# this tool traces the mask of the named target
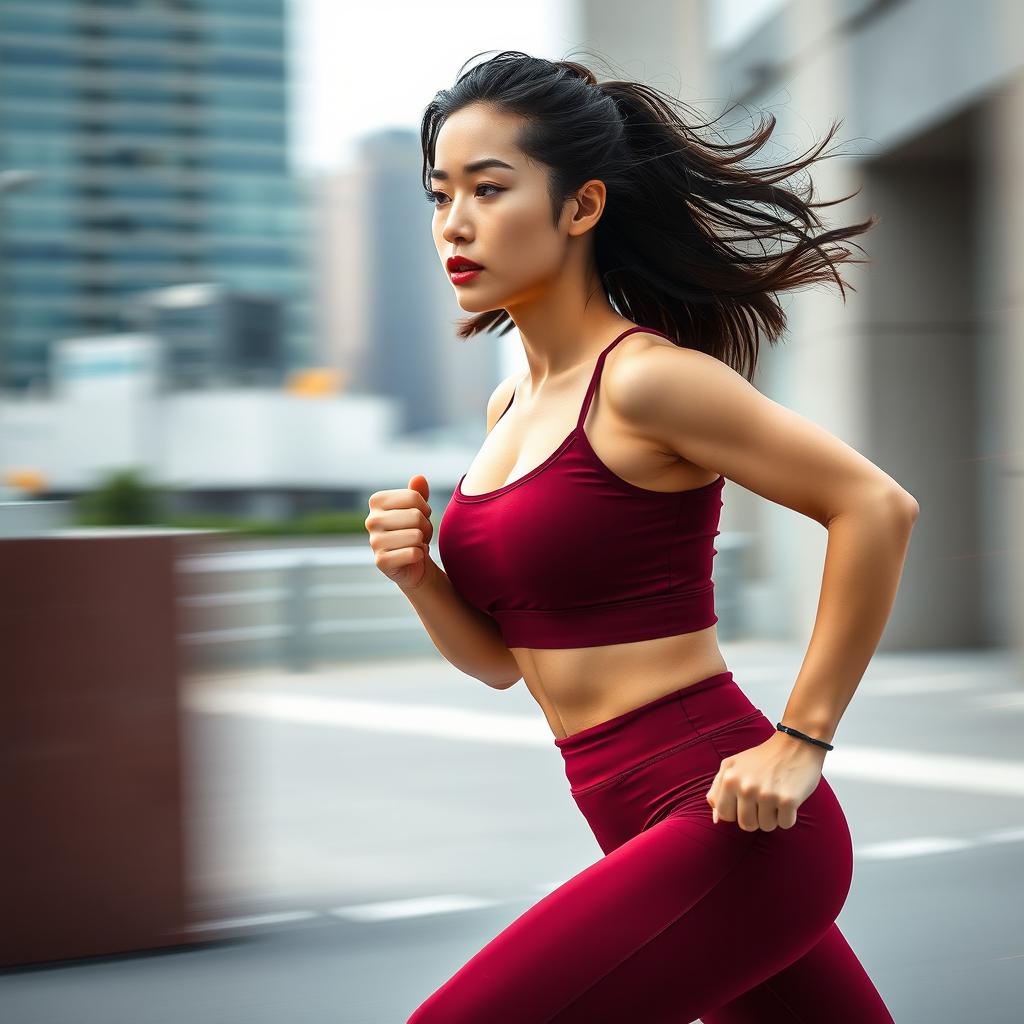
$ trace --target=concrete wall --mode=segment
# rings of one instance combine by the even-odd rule
[[[822,425],[877,464],[914,494],[922,506],[895,607],[880,646],[887,649],[1001,644],[1021,648],[1024,627],[1024,549],[1013,531],[1024,510],[1024,343],[1024,196],[1024,7],[1001,0],[969,5],[931,0],[789,0],[726,52],[709,44],[707,3],[645,4],[642,18],[606,0],[579,0],[580,36],[638,75],[717,115],[733,103],[742,103],[726,117],[744,135],[766,109],[778,123],[767,159],[793,158],[821,139],[834,119],[842,122],[825,159],[811,167],[817,199],[837,199],[861,189],[858,196],[821,212],[829,227],[881,216],[874,230],[858,238],[870,262],[841,271],[853,288],[844,300],[834,287],[821,286],[783,297],[791,325],[779,348],[764,348],[756,384],[764,393]],[[749,561],[747,617],[751,633],[803,640],[809,635],[818,601],[827,536],[820,526],[785,508],[729,490],[722,527],[752,532],[756,547]]]

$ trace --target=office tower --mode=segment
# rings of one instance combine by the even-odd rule
[[[281,307],[287,367],[308,363],[310,349],[304,215],[287,163],[288,73],[286,61],[284,0],[5,0],[0,13],[0,168],[28,171],[35,179],[0,196],[0,386],[19,390],[46,382],[49,345],[63,337],[134,329],[133,307],[143,292],[179,285],[210,285],[258,296]]]

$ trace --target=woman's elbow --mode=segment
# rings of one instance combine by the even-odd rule
[[[908,516],[912,524],[917,521],[920,511],[920,506],[914,496],[904,489],[900,488],[896,495],[897,504],[901,511]]]
[[[492,673],[488,674],[482,681],[492,688],[502,690],[508,689],[522,678],[522,673],[517,663],[513,660],[512,665],[504,664]]]

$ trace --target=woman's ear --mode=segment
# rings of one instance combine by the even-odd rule
[[[604,182],[599,179],[592,179],[584,184],[577,192],[573,199],[576,205],[576,210],[570,219],[569,232],[573,235],[580,235],[592,229],[600,219],[606,202],[607,191]]]

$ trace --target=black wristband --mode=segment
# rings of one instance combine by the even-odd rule
[[[784,725],[780,721],[776,726],[777,731],[781,731],[821,747],[827,750],[833,750],[835,746],[822,740],[811,737],[800,731]]]

